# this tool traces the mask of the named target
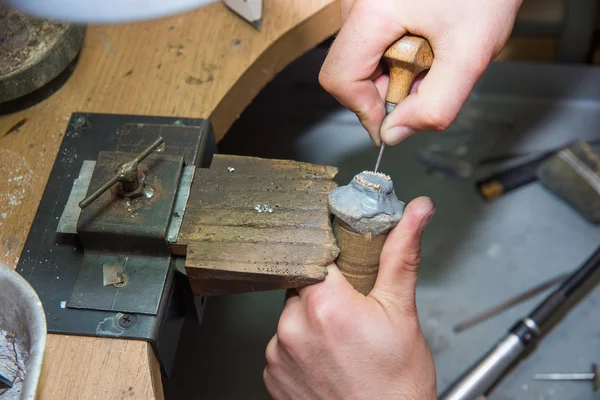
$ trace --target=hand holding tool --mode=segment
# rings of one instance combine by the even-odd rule
[[[433,52],[431,47],[427,40],[421,37],[407,34],[388,48],[384,54],[383,59],[388,66],[390,79],[385,101],[385,105],[386,115],[392,112],[396,105],[409,95],[412,84],[418,74],[430,68],[433,62]],[[382,143],[375,167],[374,172],[378,171],[385,147],[385,143]]]
[[[337,260],[337,264],[341,272],[357,291],[367,295],[373,287],[378,273],[380,256],[388,231],[399,222],[404,205],[396,196],[393,190],[393,184],[389,176],[377,172],[385,148],[382,144],[374,172],[366,171],[355,176],[349,185],[338,188],[330,194],[329,205],[334,217],[333,230],[340,252]],[[432,65],[433,53],[428,41],[418,36],[406,35],[386,49],[383,59],[390,69],[390,81],[386,97],[386,112],[391,112],[395,106],[409,94],[412,83],[418,74]]]

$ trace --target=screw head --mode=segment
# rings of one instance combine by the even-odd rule
[[[125,329],[129,328],[135,324],[136,320],[136,316],[132,314],[122,314],[119,319],[118,322],[119,326]]]

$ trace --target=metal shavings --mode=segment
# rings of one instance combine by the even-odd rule
[[[359,175],[356,175],[354,178],[355,181],[360,184],[364,186],[370,187],[376,191],[380,191],[381,190],[381,186],[378,184],[371,182],[367,180],[363,177]]]
[[[256,205],[254,208],[256,211],[260,213],[265,212],[272,213],[274,209],[267,205]]]
[[[362,172],[365,174],[369,174],[377,176],[388,181],[391,181],[391,177],[389,175],[379,172],[377,172],[366,170]]]
[[[234,172],[235,170],[235,168],[231,167],[227,167],[227,170],[230,172]]]

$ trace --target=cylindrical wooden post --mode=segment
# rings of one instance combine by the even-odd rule
[[[388,232],[376,236],[366,235],[355,232],[345,223],[338,218],[334,218],[333,227],[333,232],[336,238],[340,252],[336,262],[337,266],[345,277],[352,285],[356,290],[367,296],[375,284],[378,272],[380,254]]]

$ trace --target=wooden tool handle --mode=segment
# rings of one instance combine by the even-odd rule
[[[392,45],[386,51],[383,57],[389,68],[390,81],[386,96],[386,102],[394,104],[398,104],[409,95],[410,90],[412,83],[418,74],[431,67],[434,57],[433,51],[428,41],[421,37],[407,34]]]

